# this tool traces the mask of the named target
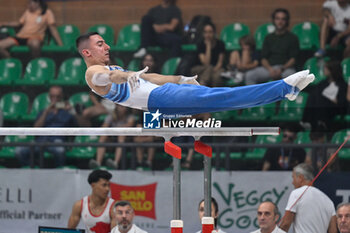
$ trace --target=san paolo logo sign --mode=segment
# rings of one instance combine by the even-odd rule
[[[135,212],[135,216],[141,216],[150,218],[156,220],[156,214],[155,197],[156,193],[157,183],[148,184],[148,185],[135,186],[119,185],[121,184],[111,183],[110,188],[111,186],[111,196],[114,200],[118,201],[123,200],[130,202]]]

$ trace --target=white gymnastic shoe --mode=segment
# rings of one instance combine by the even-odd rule
[[[287,94],[285,97],[292,101],[293,100],[295,100],[300,91],[304,89],[307,85],[314,81],[315,77],[314,74],[309,74],[309,70],[304,70],[299,72],[298,72],[283,79],[286,83],[293,87],[292,92]]]

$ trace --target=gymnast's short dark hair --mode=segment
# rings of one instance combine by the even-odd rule
[[[99,35],[99,33],[97,32],[89,32],[84,34],[83,34],[79,36],[76,40],[76,47],[79,48],[79,45],[84,42],[88,40],[89,40],[90,36],[95,35]]]

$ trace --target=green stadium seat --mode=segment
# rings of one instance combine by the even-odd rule
[[[298,96],[295,101],[283,100],[280,103],[280,105],[279,110],[277,115],[274,115],[270,118],[274,121],[293,122],[298,122],[302,120],[304,110],[307,100],[308,94],[303,92],[298,95]]]
[[[152,52],[158,52],[158,53],[166,51],[167,48],[163,48],[159,46],[149,46],[148,48],[147,46],[147,51]]]
[[[243,85],[244,81],[243,79],[240,81],[230,78],[228,80],[226,77],[224,81],[225,85],[225,86],[230,87],[240,86]]]
[[[25,73],[22,79],[16,80],[15,83],[17,85],[44,85],[48,83],[49,81],[54,79],[56,70],[56,66],[54,60],[50,58],[37,58],[32,60],[27,64],[26,68]]]
[[[22,64],[20,60],[16,58],[8,58],[6,59],[1,59],[0,62],[0,85],[11,85],[13,84],[15,80],[19,80],[21,78],[22,74]]]
[[[166,61],[165,62],[163,65],[161,70],[161,74],[166,75],[174,75],[180,62],[181,58],[179,57],[173,57],[175,58],[171,58]]]
[[[88,92],[78,92],[80,93],[76,93],[69,98],[69,101],[70,105],[75,106],[77,104],[81,104],[85,107],[88,107],[93,105],[92,100],[91,102],[90,96]]]
[[[255,144],[259,145],[268,144],[272,144],[276,143],[281,142],[282,138],[282,137],[281,133],[280,135],[258,135],[256,139]],[[268,148],[254,148],[253,150],[249,150],[249,151],[245,153],[244,158],[248,160],[259,160],[263,159],[265,153],[267,149]]]
[[[274,32],[275,30],[275,26],[271,23],[266,23],[259,26],[258,27],[255,31],[254,36],[256,44],[256,48],[257,50],[261,50],[263,45],[264,40],[266,36],[267,35]]]
[[[236,110],[229,110],[231,111],[226,111],[216,112],[212,113],[212,117],[218,120],[221,120],[223,122],[228,122],[228,123],[233,121],[238,115],[238,111]]]
[[[141,60],[139,59],[132,59],[129,63],[127,69],[131,71],[136,71],[140,70]]]
[[[80,36],[80,32],[79,28],[75,25],[71,24],[66,24],[58,27],[57,29],[62,41],[63,45],[64,46],[58,46],[54,38],[51,38],[49,45],[43,46],[42,50],[46,52],[69,52],[76,51],[76,47],[75,45],[76,39]]]
[[[23,116],[23,120],[28,121],[34,121],[39,113],[41,111],[48,107],[50,103],[49,97],[47,92],[39,94],[35,97],[32,104],[30,113]]]
[[[14,28],[12,27],[4,26],[0,28],[0,33],[3,33],[9,35],[7,36],[12,36],[12,37],[16,35],[16,32]]]
[[[1,148],[0,153],[0,158],[9,159],[14,159],[15,157],[15,146],[5,146]],[[4,141],[5,142],[29,142],[33,141],[34,137],[35,136],[31,136],[21,135],[19,136],[5,136]]]
[[[188,52],[192,51],[196,51],[197,49],[197,45],[195,44],[183,44],[181,45],[182,51],[188,51]]]
[[[30,50],[29,46],[25,45],[19,45],[17,46],[12,46],[10,49],[10,53],[29,53],[30,51]]]
[[[348,83],[350,76],[350,58],[345,58],[341,63],[343,76],[346,83]]]
[[[317,50],[320,46],[319,38],[320,30],[318,25],[314,23],[310,22],[303,22],[293,26],[292,31],[295,35],[296,34],[299,40],[299,45],[301,50]]]
[[[239,115],[234,119],[240,121],[259,122],[263,122],[269,120],[275,113],[276,108],[276,104],[275,103],[271,103],[271,104],[259,106],[258,107],[243,109],[242,114]]]
[[[11,121],[20,121],[24,115],[26,115],[28,109],[29,101],[27,94],[20,92],[11,92],[2,96],[0,100],[0,108],[2,111],[4,120]]]
[[[14,46],[10,48],[10,52],[13,53],[23,53],[27,55],[28,53],[29,55],[30,50],[29,46],[25,45],[17,45],[19,46]],[[44,47],[43,45],[42,49],[46,46],[48,45],[49,31],[46,31],[45,36],[43,43]]]
[[[115,34],[114,30],[110,25],[104,24],[98,24],[91,26],[88,30],[88,32],[98,32],[108,45],[110,45],[110,46],[114,44],[114,34]]]
[[[297,137],[295,141],[295,143],[300,144],[311,144],[312,142],[310,138],[310,131],[301,131],[297,133]],[[307,152],[310,151],[310,148],[305,148],[303,149]]]
[[[125,26],[124,26],[120,31],[117,38],[116,45],[112,47],[111,46],[112,51],[122,51],[133,52],[140,48],[140,25],[138,24],[130,24]]]
[[[82,147],[73,147],[72,150],[66,152],[66,157],[69,159],[91,159],[95,157],[95,154],[97,149],[96,147],[84,146]],[[98,136],[93,135],[91,136],[76,136],[74,140],[75,143],[89,143],[89,142],[93,143],[98,142]]]
[[[124,68],[124,63],[122,59],[117,57],[113,59],[115,59],[115,64]]]
[[[304,69],[309,69],[310,71],[311,74],[312,72],[315,76],[315,80],[309,85],[315,85],[319,83],[321,81],[327,78],[326,77],[324,74],[324,70],[323,70],[325,62],[329,60],[329,57],[321,58],[312,57],[307,60],[304,65]]]
[[[83,85],[85,81],[85,75],[86,67],[85,63],[82,58],[69,58],[62,63],[59,69],[57,78],[52,80],[49,80],[49,84],[54,85],[70,85],[68,86],[77,85]]]
[[[225,44],[226,51],[227,50],[237,50],[241,49],[239,42],[240,38],[246,35],[250,34],[250,30],[248,26],[244,24],[240,23],[235,23],[227,25],[226,25],[222,30],[220,34],[220,38]]]
[[[337,144],[341,145],[350,134],[350,129],[344,129],[339,131],[334,134],[331,140],[331,143]],[[341,160],[350,160],[350,148],[342,148],[338,153],[338,158]],[[347,145],[349,142],[348,140]]]

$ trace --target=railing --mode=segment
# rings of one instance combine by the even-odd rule
[[[326,153],[328,149],[333,148],[335,149],[339,147],[339,144],[326,143],[291,144],[284,143],[266,144],[244,143],[225,142],[225,143],[214,142],[212,143],[206,143],[212,147],[214,153],[218,154],[222,152],[226,154],[225,161],[225,170],[232,170],[231,164],[227,161],[231,161],[230,160],[229,154],[234,151],[241,151],[244,153],[245,150],[257,148],[302,148],[319,149],[322,153],[321,157],[326,161],[327,153]],[[4,142],[0,142],[0,147],[4,147],[7,146],[11,147],[22,146],[27,146],[33,148],[37,146],[42,148],[43,152],[44,147],[55,146],[62,146],[67,148],[76,147],[109,147],[107,148],[119,147],[133,151],[138,147],[148,148],[150,147],[157,148],[163,150],[164,144],[163,142],[145,142],[141,143],[133,142],[126,143],[108,142],[103,143],[97,142],[80,143],[74,142],[34,142],[36,141],[28,142]],[[213,160],[214,166],[217,169],[221,168],[219,167],[221,159],[220,156],[216,156]],[[136,153],[132,153],[131,162],[131,168],[134,169],[136,168]],[[193,143],[177,143],[182,148],[187,148],[185,149],[193,148]],[[121,162],[121,169],[126,169],[126,161],[124,155]],[[39,167],[43,167],[44,162],[43,153],[41,153],[39,163]],[[32,163],[31,166],[34,166],[34,154],[31,159]],[[343,148],[350,148],[350,144],[345,144]],[[317,154],[313,153],[312,155],[313,157],[318,156]],[[317,150],[313,150],[314,152]]]

